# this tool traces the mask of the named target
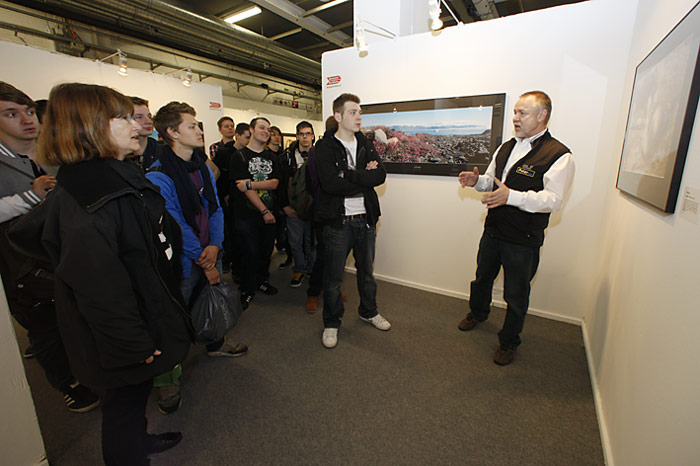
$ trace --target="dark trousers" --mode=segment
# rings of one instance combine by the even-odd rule
[[[147,457],[149,452],[149,436],[147,432],[147,421],[145,415],[147,403],[152,386],[152,381],[150,379],[140,384],[126,386],[106,390],[102,398],[102,448],[103,458],[106,466],[145,466],[149,464]]]
[[[234,218],[234,225],[240,239],[243,252],[243,266],[241,280],[241,291],[250,295],[254,295],[258,285],[268,280],[272,251],[274,246],[275,224],[265,224],[261,216],[253,218]]]
[[[40,269],[35,269],[14,283],[14,289],[8,290],[7,297],[11,313],[20,325],[28,331],[28,336],[36,356],[37,361],[44,371],[51,386],[61,391],[65,391],[74,380],[58,328],[54,300],[54,281],[47,272]]]
[[[539,262],[539,247],[533,247],[520,245],[493,238],[484,232],[481,239],[477,259],[476,279],[471,282],[471,290],[469,302],[470,309],[474,317],[478,320],[485,320],[489,316],[493,284],[502,265],[504,273],[504,299],[507,304],[505,320],[502,329],[498,332],[499,341],[503,345],[515,348],[521,343],[520,336],[529,304],[530,283],[536,272]]]
[[[323,230],[323,225],[315,223],[312,223],[312,240],[315,244],[316,253],[311,276],[308,283],[307,296],[319,296],[323,289],[324,259]]]
[[[341,291],[341,286],[343,281],[345,264],[350,250],[352,250],[357,271],[357,283],[360,299],[359,314],[365,318],[371,318],[377,315],[376,293],[377,287],[373,274],[373,265],[375,250],[376,231],[374,226],[367,225],[365,218],[347,218],[340,228],[325,226],[323,230],[324,253],[323,318],[325,328],[339,328],[344,311],[344,307]]]

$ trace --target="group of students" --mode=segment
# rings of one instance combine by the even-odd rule
[[[316,291],[307,302],[307,310],[315,313],[321,287],[324,291],[324,345],[331,349],[326,332],[331,326],[337,333],[343,308],[340,289],[344,261],[353,245],[328,235],[323,222],[312,228],[312,218],[296,215],[287,189],[297,170],[309,175],[308,190],[317,211],[327,204],[313,158],[314,129],[307,121],[297,125],[297,143],[282,152],[281,132],[260,116],[244,127],[224,118],[218,124],[225,139],[232,129],[242,137],[213,145],[211,160],[204,151],[203,133],[194,109],[184,102],[170,102],[151,116],[145,99],[125,96],[108,87],[76,83],[59,84],[52,89],[41,126],[36,115],[36,102],[8,83],[0,83],[0,225],[2,278],[12,313],[27,330],[36,355],[53,386],[64,392],[69,409],[81,413],[102,405],[102,453],[106,465],[145,465],[149,456],[175,446],[183,438],[181,432],[146,433],[145,406],[153,387],[158,388],[160,412],[173,413],[182,403],[179,387],[183,361],[192,342],[194,330],[189,310],[202,286],[221,283],[225,261],[240,282],[242,305],[248,306],[258,290],[271,295],[278,291],[268,282],[270,259],[280,218],[285,220],[288,243],[295,265],[291,286],[300,285],[305,273],[315,276]],[[376,311],[375,288],[366,288],[366,267],[358,267],[361,317],[382,331],[391,327]],[[206,345],[209,356],[239,357],[247,352],[247,345],[220,340]],[[385,175],[375,152],[367,170],[378,174],[370,186],[358,188],[360,192],[382,183]],[[334,227],[342,233],[346,220],[364,224],[364,215],[345,216],[342,207],[330,213],[343,221]],[[342,255],[342,265],[332,253],[320,252],[324,260],[315,261],[314,252],[323,251],[323,240],[333,239],[331,250]],[[334,272],[322,270],[331,258]],[[161,142],[150,138],[155,127]]]

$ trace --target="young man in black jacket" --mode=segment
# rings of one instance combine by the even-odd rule
[[[329,130],[316,146],[316,165],[321,188],[314,219],[323,224],[324,258],[325,263],[323,316],[324,324],[322,343],[327,349],[337,346],[337,336],[344,310],[341,288],[346,260],[351,248],[355,259],[360,305],[358,310],[361,319],[373,325],[380,330],[389,331],[391,324],[378,313],[376,301],[376,282],[373,275],[373,265],[375,250],[376,224],[380,214],[379,202],[374,187],[385,182],[386,172],[372,143],[360,132],[361,122],[360,97],[345,93],[333,101],[334,116],[339,125],[337,130]]]
[[[39,133],[39,126],[34,103],[26,94],[7,83],[0,82],[0,270],[11,314],[27,332],[31,345],[31,354],[35,356],[51,385],[63,393],[65,402],[70,412],[83,413],[95,408],[100,404],[97,394],[77,382],[71,370],[56,319],[53,270],[51,265],[15,251],[9,244],[6,234],[11,225],[33,209],[47,195],[47,191],[55,186],[57,180],[52,176],[48,175],[34,162],[35,156],[36,139]]]
[[[292,278],[290,284],[291,288],[301,286],[304,276],[311,275],[315,259],[315,250],[312,238],[311,213],[306,214],[296,211],[290,203],[289,188],[290,182],[300,168],[307,169],[304,165],[307,159],[309,150],[313,147],[314,133],[312,125],[306,121],[302,121],[296,125],[296,139],[279,158],[282,176],[278,190],[279,203],[285,217],[288,243],[294,262]]]

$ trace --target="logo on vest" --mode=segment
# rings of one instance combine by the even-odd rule
[[[535,174],[536,174],[534,170],[532,165],[528,165],[524,164],[521,166],[516,168],[516,173],[533,178],[534,178]]]

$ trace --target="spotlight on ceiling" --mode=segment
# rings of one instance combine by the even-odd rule
[[[186,74],[182,77],[182,82],[185,87],[191,87],[192,83],[193,75],[191,70],[188,66]]]
[[[440,17],[441,10],[440,5],[440,0],[428,0],[428,4],[430,21],[430,30],[436,31],[443,27],[443,23]]]
[[[127,77],[128,75],[128,68],[126,54],[119,49],[117,51],[103,58],[98,60],[98,62],[102,63],[111,58],[115,56],[119,56],[119,67],[117,71],[120,76]]]

